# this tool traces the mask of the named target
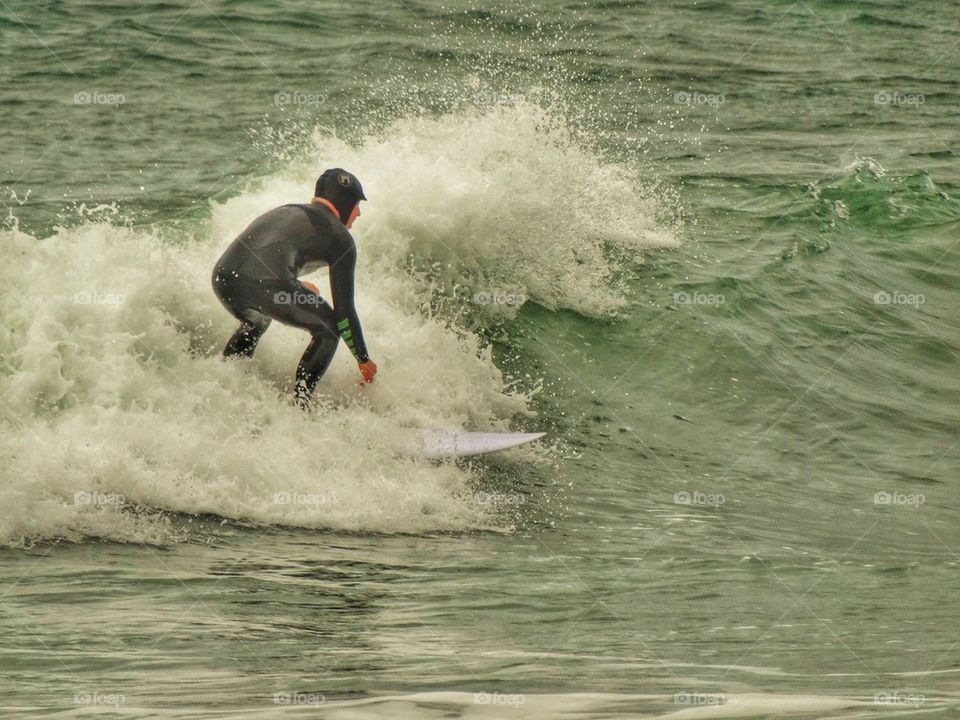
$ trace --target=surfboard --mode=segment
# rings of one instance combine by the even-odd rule
[[[547,433],[507,433],[473,432],[428,429],[422,431],[421,444],[418,454],[429,458],[464,457],[490,453],[526,444],[544,437]]]

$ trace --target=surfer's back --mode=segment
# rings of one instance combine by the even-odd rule
[[[314,268],[329,263],[331,257],[337,257],[353,245],[349,233],[328,211],[308,205],[290,204],[273,209],[256,218],[230,245],[216,265],[232,269],[252,278],[288,279],[297,277],[307,266]]]

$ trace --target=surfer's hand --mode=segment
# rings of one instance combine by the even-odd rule
[[[359,364],[358,367],[363,377],[363,381],[366,383],[371,383],[373,381],[378,369],[376,364],[372,360],[368,360],[367,362]]]

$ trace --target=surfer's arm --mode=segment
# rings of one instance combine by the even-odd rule
[[[355,273],[357,254],[351,238],[351,244],[330,266],[330,282],[338,333],[359,364],[367,363],[369,359],[354,301]]]

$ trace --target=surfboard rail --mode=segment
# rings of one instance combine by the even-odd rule
[[[427,458],[466,457],[500,451],[533,442],[545,436],[545,432],[530,433],[496,432],[473,432],[432,429],[421,430],[421,446],[418,453]]]

